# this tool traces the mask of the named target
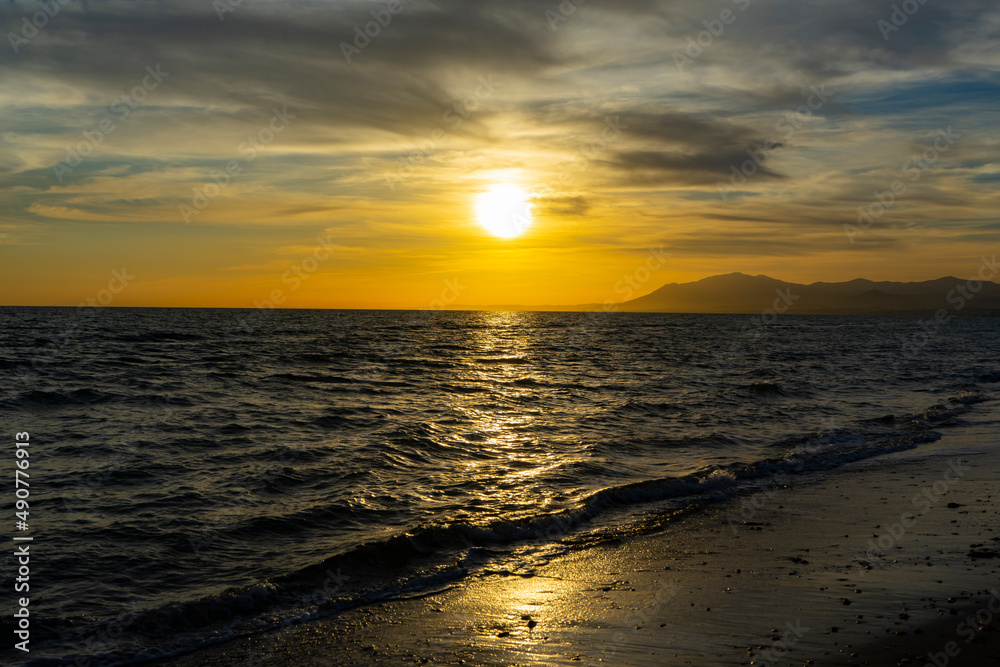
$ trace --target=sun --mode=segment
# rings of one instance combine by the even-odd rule
[[[514,238],[525,232],[533,222],[532,211],[534,206],[530,201],[530,195],[521,186],[514,184],[496,184],[476,198],[476,215],[479,225],[496,237],[505,238]]]

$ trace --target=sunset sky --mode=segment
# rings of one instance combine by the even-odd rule
[[[801,282],[857,278],[913,280],[972,275],[1000,236],[1000,5],[984,0],[869,1],[647,0],[532,1],[527,0],[135,1],[12,1],[0,7],[5,36],[0,59],[0,305],[74,305],[117,283],[112,305],[249,307],[277,295],[285,307],[425,307],[443,301],[450,305],[591,303],[619,297],[614,284],[646,263],[652,250],[670,255],[634,297],[668,283],[739,271]],[[496,208],[524,212],[510,239],[485,229]],[[872,213],[867,230],[858,227],[859,209]]]

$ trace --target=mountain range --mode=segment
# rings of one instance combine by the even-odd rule
[[[529,310],[646,312],[759,314],[773,308],[777,312],[795,314],[887,315],[932,315],[943,309],[950,315],[1000,316],[1000,283],[947,277],[921,282],[897,282],[856,279],[845,282],[822,282],[802,284],[779,280],[763,275],[751,276],[740,272],[710,277],[693,282],[667,284],[644,296],[620,303],[533,307],[515,306],[493,307],[508,310]]]
[[[877,314],[924,315],[943,309],[954,315],[1000,315],[1000,284],[965,280],[950,277],[920,282],[876,282],[859,278],[848,282],[799,284],[762,276],[749,276],[743,273],[732,273],[688,283],[670,283],[645,296],[620,304],[620,310],[633,312],[717,313],[759,313],[774,307],[779,313],[868,315]]]
[[[759,313],[771,308],[781,312],[804,314],[894,314],[927,315],[943,309],[954,315],[1000,315],[1000,284],[948,277],[922,282],[878,282],[862,279],[840,282],[819,282],[806,285],[779,280],[762,275],[750,276],[740,272],[706,278],[695,282],[667,284],[645,296],[620,304],[618,309],[628,312],[743,313]]]

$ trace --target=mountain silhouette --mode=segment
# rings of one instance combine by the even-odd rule
[[[819,282],[807,285],[778,280],[764,275],[751,276],[743,273],[730,273],[687,283],[669,283],[649,294],[618,305],[617,310],[632,312],[724,313],[760,313],[772,308],[779,312],[802,314],[932,314],[943,309],[954,315],[1000,315],[1000,284],[948,277],[922,282],[878,282],[862,279],[840,282]]]

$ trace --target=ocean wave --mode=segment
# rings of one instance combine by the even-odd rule
[[[951,397],[949,400],[954,403],[965,405],[971,405],[988,401],[991,398],[987,394],[977,389],[969,389],[962,392],[957,396]]]
[[[351,384],[358,381],[347,377],[332,375],[305,375],[289,373],[279,373],[265,376],[264,380],[278,380],[290,382],[301,383],[336,384]]]
[[[688,411],[687,407],[681,404],[673,403],[669,403],[649,402],[636,399],[629,399],[615,409],[617,412],[630,413],[637,413],[650,416],[675,415],[683,413]]]
[[[164,342],[184,342],[203,341],[207,339],[205,335],[180,332],[160,331],[152,331],[136,334],[130,334],[115,336],[112,340],[123,342],[149,343]]]
[[[756,381],[742,387],[743,390],[752,394],[760,396],[787,396],[788,394],[782,386],[777,383],[770,380]]]
[[[524,357],[504,356],[498,357],[483,357],[475,358],[474,361],[477,364],[486,366],[493,365],[514,365],[529,364],[533,363],[532,360]]]
[[[854,332],[817,320],[786,336],[778,326],[757,347],[726,365],[697,365],[729,339],[741,319],[687,317],[680,328],[663,324],[678,318],[648,316],[641,327],[626,313],[592,324],[575,315],[488,316],[443,314],[418,330],[400,323],[398,314],[273,311],[267,326],[239,337],[231,312],[109,310],[66,335],[33,313],[16,332],[0,331],[9,364],[29,352],[40,373],[0,393],[0,408],[29,411],[33,430],[45,434],[54,498],[44,498],[57,513],[46,557],[55,592],[37,600],[39,642],[30,655],[98,654],[92,665],[141,660],[253,632],[288,619],[304,620],[376,599],[419,594],[486,572],[523,574],[544,555],[660,528],[673,516],[789,479],[812,480],[830,468],[934,440],[944,428],[959,427],[993,389],[998,323],[982,319],[956,319],[946,357],[928,348],[926,360],[893,373],[886,365],[886,345],[873,345],[871,324]],[[140,606],[126,629],[97,650],[87,639],[91,631],[116,628],[111,617],[127,594]],[[41,332],[63,345],[54,357],[29,344]],[[198,559],[188,540],[215,538]],[[61,643],[45,640],[51,629],[74,631]],[[156,332],[203,334],[205,341],[189,340]],[[328,577],[341,571],[351,580],[327,587]],[[154,405],[180,406],[168,417]],[[138,333],[130,343],[113,336]]]
[[[15,400],[10,402],[13,406],[41,406],[52,407],[103,403],[125,399],[121,395],[97,391],[92,389],[79,389],[70,391],[57,391],[31,390],[20,393]]]
[[[365,543],[295,572],[266,582],[233,588],[196,600],[170,604],[136,613],[129,620],[129,639],[140,639],[143,646],[160,646],[160,651],[146,650],[146,658],[169,655],[176,637],[183,636],[185,649],[192,648],[192,635],[207,627],[214,632],[199,635],[201,645],[274,628],[278,619],[306,620],[332,614],[369,602],[416,594],[429,588],[466,577],[483,550],[489,547],[510,546],[532,542],[544,543],[569,537],[575,529],[605,512],[625,506],[679,498],[713,500],[744,486],[745,480],[815,469],[826,469],[838,463],[829,458],[820,466],[803,466],[788,460],[764,462],[743,471],[716,469],[692,475],[651,480],[610,487],[593,493],[578,509],[513,520],[497,520],[483,524],[460,523],[420,526],[386,539]],[[107,666],[127,663],[140,657],[122,649],[95,656],[91,664]],[[275,525],[253,525],[245,529],[271,531],[282,528],[293,531],[286,518],[274,519]],[[353,585],[329,587],[329,581],[342,578],[348,571]],[[868,456],[856,452],[853,456],[840,457],[839,464]],[[383,582],[386,572],[398,573],[388,586]],[[79,621],[62,627],[64,634],[71,626],[80,633]],[[302,521],[313,521],[323,516],[300,517]],[[101,633],[100,622],[88,631]],[[913,443],[896,442],[894,450]],[[424,563],[425,567],[415,570],[414,563]],[[458,563],[447,568],[444,563]]]
[[[137,613],[130,621],[130,637],[141,632],[143,645],[164,647],[158,656],[169,653],[169,638],[213,627],[212,633],[200,635],[203,644],[267,629],[290,615],[303,620],[333,613],[371,601],[406,594],[417,594],[425,587],[468,576],[473,561],[482,562],[484,550],[496,554],[527,543],[549,543],[571,538],[577,529],[610,512],[638,505],[670,501],[681,507],[700,502],[714,502],[735,493],[761,487],[776,477],[826,471],[849,463],[918,446],[941,437],[933,428],[952,423],[954,418],[968,409],[965,405],[944,406],[939,404],[897,419],[913,432],[844,433],[802,440],[784,456],[749,463],[711,466],[695,473],[620,483],[593,491],[571,508],[512,518],[419,525],[385,538],[366,542],[339,552],[315,564],[264,582],[230,589],[195,600],[173,603]],[[229,537],[293,534],[318,523],[375,521],[358,514],[365,510],[346,505],[327,505],[284,516],[251,517],[226,527],[217,538],[224,544]],[[123,650],[96,656],[93,665],[124,664],[137,657]],[[352,584],[328,591],[331,574],[351,571]],[[396,436],[434,433],[432,426],[420,424],[395,431]],[[287,483],[302,483],[302,475],[290,468],[279,471]],[[81,621],[67,621],[64,631]],[[446,576],[439,569],[452,563]],[[386,572],[396,573],[386,585]],[[190,648],[192,636],[185,636],[186,647]],[[226,622],[223,635],[217,627]]]

